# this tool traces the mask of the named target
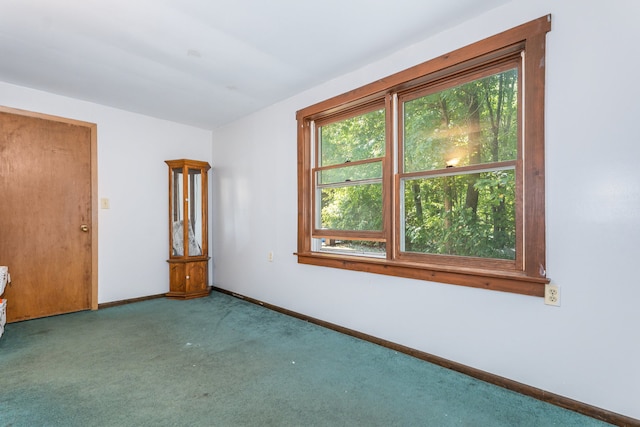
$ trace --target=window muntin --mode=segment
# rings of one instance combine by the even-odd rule
[[[545,69],[545,37],[551,26],[551,16],[547,15],[540,18],[298,111],[298,250],[296,254],[299,263],[404,277],[540,296],[544,296],[544,284],[548,283],[545,264],[544,125]],[[403,107],[412,101],[492,76],[513,82],[518,114],[503,137],[515,132],[517,139],[514,158],[513,144],[499,145],[497,156],[477,158],[467,149],[466,156],[453,156],[442,150],[428,158],[419,154],[420,144],[405,143]],[[445,179],[463,182],[471,176],[482,181],[476,186],[479,193],[477,211],[488,212],[487,206],[502,199],[509,214],[509,243],[492,247],[501,254],[485,259],[484,250],[425,251],[406,239],[410,218],[404,215],[411,208],[413,185],[442,186]],[[382,178],[382,231],[318,229],[322,186],[335,188],[373,183],[367,178],[354,182],[347,181],[354,171],[334,171],[325,179],[318,172],[332,168],[342,168],[381,160]],[[378,109],[374,104],[385,107],[385,151],[375,158],[341,155],[326,164],[317,161],[324,155],[318,146],[320,127]],[[504,194],[495,199],[481,193],[490,187],[504,189]],[[362,250],[357,241],[378,242],[376,250]],[[479,132],[491,135],[495,128],[485,126]],[[485,225],[495,222],[491,215],[484,214]],[[440,195],[439,204],[444,205],[444,196]],[[424,199],[434,195],[418,194]],[[383,256],[373,255],[383,249]],[[457,157],[459,163],[450,162]],[[360,250],[359,256],[351,256]]]
[[[319,186],[339,185],[345,183],[360,183],[368,181],[379,181],[382,177],[382,159],[374,159],[376,160],[365,162],[361,162],[357,164],[352,164],[348,162],[342,167],[325,168],[318,171],[317,176],[317,181]]]

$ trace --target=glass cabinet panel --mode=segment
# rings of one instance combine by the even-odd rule
[[[204,206],[203,187],[203,169],[186,168],[186,176],[184,167],[173,167],[171,171],[171,201],[170,205],[171,227],[171,257],[198,256],[203,256],[203,232],[204,228],[203,213]],[[185,231],[185,223],[188,225]]]
[[[183,191],[183,168],[172,168],[171,180],[172,196],[170,211],[171,219],[172,256],[184,256],[183,222],[183,202],[184,198]]]
[[[189,214],[188,221],[189,226],[188,233],[188,242],[189,240],[188,253],[189,256],[202,256],[202,231],[203,227],[202,220],[202,198],[198,196],[202,193],[202,175],[200,169],[189,169],[188,190],[187,209]]]

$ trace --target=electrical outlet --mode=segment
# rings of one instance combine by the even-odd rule
[[[557,285],[549,284],[545,284],[545,293],[544,300],[545,304],[555,306],[560,306],[560,290]]]
[[[268,262],[273,262],[273,260],[274,256],[273,251],[269,251],[268,253],[268,257],[267,258]]]

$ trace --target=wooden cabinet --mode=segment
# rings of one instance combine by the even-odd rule
[[[170,290],[165,296],[178,299],[188,299],[206,296],[210,293],[210,287],[208,283],[208,263],[210,258],[208,254],[208,172],[210,165],[205,162],[193,160],[181,159],[166,161],[169,168],[169,257],[167,261],[169,265]]]

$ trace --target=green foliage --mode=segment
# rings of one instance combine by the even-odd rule
[[[321,193],[321,228],[341,230],[376,231],[382,230],[382,184],[368,184],[366,185],[324,188]]]
[[[382,179],[381,161],[353,166],[350,162],[383,157],[385,152],[385,112],[383,108],[344,120],[325,125],[320,128],[321,166],[341,164],[346,166],[339,168],[329,169],[319,172],[319,183],[324,184],[344,183],[343,186],[324,187],[321,191],[321,228],[339,230],[378,231],[382,229],[382,183],[352,185],[351,183],[364,179]]]
[[[512,69],[404,102],[402,116],[403,172],[439,172],[434,175],[404,180],[402,186],[404,251],[412,252],[506,259],[514,259],[516,247],[516,191],[515,168],[494,168],[456,173],[456,167],[480,165],[517,159],[518,135],[517,69]],[[382,184],[348,185],[351,180],[377,178],[381,170],[377,162],[352,168],[347,162],[383,157],[385,147],[385,112],[381,109],[320,127],[321,166],[344,164],[343,167],[322,171],[322,183],[332,185],[321,189],[321,226],[329,230],[382,230]]]
[[[486,172],[473,177],[474,187],[479,193],[476,210],[465,205],[470,175],[451,176],[407,181],[404,186],[405,220],[404,228],[405,238],[405,250],[411,252],[508,259],[515,258],[515,178],[513,170]],[[420,189],[422,206],[425,212],[421,219],[417,213],[414,190],[416,183]]]
[[[347,119],[322,126],[319,130],[321,166],[341,164],[352,161],[383,157],[385,152],[385,109],[380,109]]]
[[[515,174],[513,170],[497,170],[479,173],[455,174],[455,168],[517,159],[517,70],[510,70],[408,101],[404,105],[404,158],[405,172],[440,170],[450,172],[449,176],[437,176],[405,182],[404,202],[405,206],[404,238],[405,250],[413,252],[507,259],[515,259]]]
[[[517,150],[517,70],[514,69],[405,102],[403,106],[404,126],[403,140],[404,154],[404,172],[413,172],[439,169],[447,167],[450,160],[457,159],[455,166],[463,166],[516,159]]]
[[[322,184],[330,184],[352,182],[359,180],[374,179],[378,179],[382,178],[382,162],[380,161],[375,162],[355,165],[348,164],[343,167],[327,169],[319,172],[319,177],[318,182]]]

